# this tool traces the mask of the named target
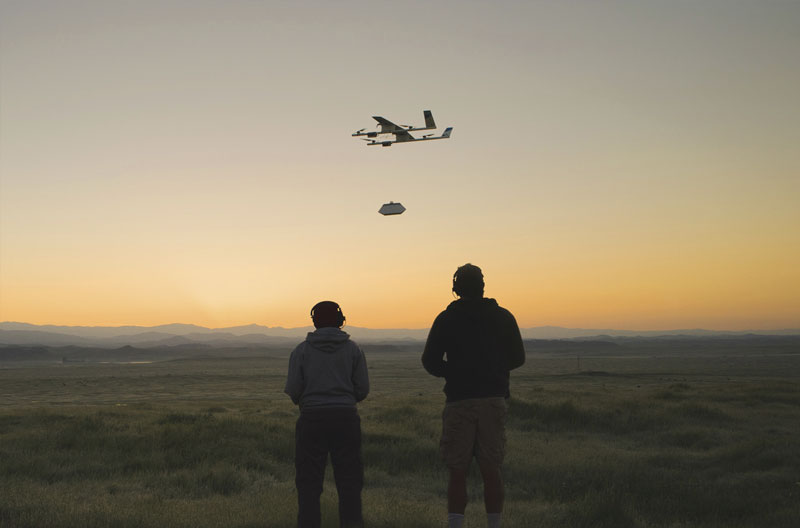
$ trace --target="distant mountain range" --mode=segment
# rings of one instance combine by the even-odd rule
[[[13,322],[0,322],[0,345],[86,346],[111,347],[131,345],[141,348],[199,344],[214,346],[243,346],[286,345],[295,344],[313,330],[312,326],[294,328],[270,327],[255,324],[215,329],[189,324],[171,324],[148,327],[136,326],[102,327],[41,325]],[[581,339],[603,337],[647,337],[680,336],[703,337],[756,335],[800,335],[800,329],[733,331],[715,331],[700,329],[688,329],[664,331],[635,331],[604,329],[578,329],[549,326],[520,329],[524,339]],[[375,329],[347,326],[343,328],[356,340],[367,342],[421,341],[427,338],[428,329]]]

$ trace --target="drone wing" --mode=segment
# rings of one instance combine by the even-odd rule
[[[381,128],[380,133],[397,133],[404,130],[403,128],[389,121],[382,117],[378,116],[372,116],[379,124]]]
[[[395,136],[395,142],[399,142],[414,141],[416,140],[411,134],[406,131],[401,129],[401,130],[394,132]]]

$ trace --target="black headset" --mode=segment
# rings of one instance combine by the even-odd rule
[[[313,322],[315,310],[323,306],[332,305],[332,307],[335,307],[337,315],[337,326],[340,327],[344,325],[346,318],[343,313],[340,307],[336,302],[330,301],[322,301],[313,306],[310,312],[310,315]]]

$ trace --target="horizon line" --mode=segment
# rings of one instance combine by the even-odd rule
[[[308,328],[313,328],[313,325],[293,326],[270,326],[258,323],[237,324],[217,327],[205,326],[194,323],[185,323],[177,322],[148,325],[137,324],[97,325],[86,324],[82,325],[47,323],[40,324],[21,321],[0,321],[0,325],[13,324],[27,325],[38,327],[89,328],[103,328],[108,329],[129,327],[149,329],[170,326],[191,326],[208,330],[223,330],[246,327],[258,327],[267,329],[296,330]],[[579,331],[605,331],[640,332],[652,333],[657,332],[703,331],[712,332],[732,332],[739,333],[775,331],[779,332],[794,331],[800,332],[800,327],[788,327],[750,328],[737,330],[728,328],[689,327],[662,329],[637,329],[606,327],[602,328],[582,326],[578,327],[551,325],[519,326],[520,330],[546,329],[559,329]],[[430,326],[414,328],[406,327],[372,327],[353,325],[347,325],[342,328],[348,327],[369,330],[398,330],[415,331],[429,330]]]

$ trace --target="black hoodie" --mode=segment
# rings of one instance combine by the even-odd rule
[[[525,363],[525,355],[521,335],[515,319],[509,311],[499,306],[493,298],[462,298],[451,303],[435,320],[431,328],[422,358],[423,365],[430,374],[446,379],[444,390],[448,402],[472,398],[497,397],[509,397],[509,372]]]

